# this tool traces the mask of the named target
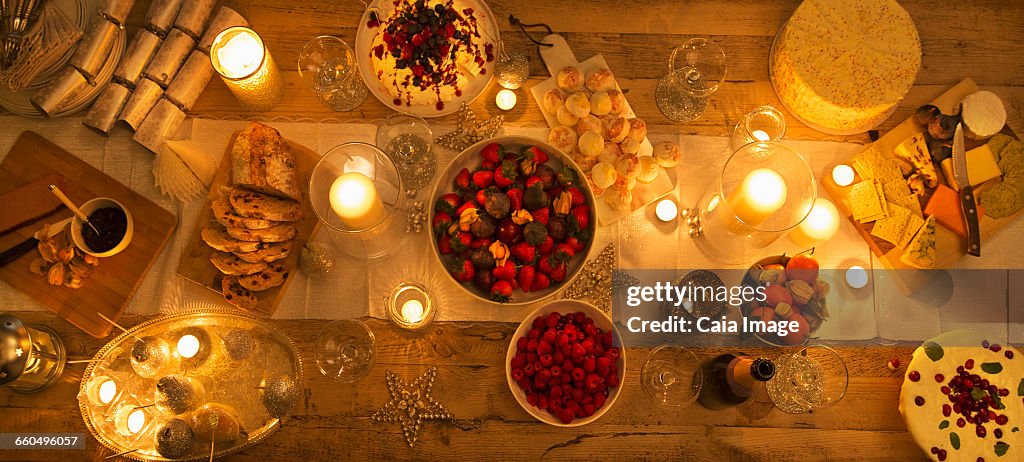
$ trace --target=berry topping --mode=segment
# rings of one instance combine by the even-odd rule
[[[918,382],[920,379],[920,373],[917,371],[910,371],[908,375],[909,379],[914,382]]]

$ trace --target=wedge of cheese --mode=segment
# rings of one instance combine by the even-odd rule
[[[933,216],[929,216],[905,249],[899,260],[904,264],[911,267],[921,269],[931,269],[935,267],[936,257],[936,221]]]
[[[895,149],[895,153],[897,157],[903,159],[911,164],[916,172],[922,177],[926,186],[930,188],[935,187],[938,183],[937,171],[931,159],[924,134],[917,133],[899,144]]]
[[[994,178],[1001,177],[1002,173],[997,163],[994,154],[988,144],[986,144],[966,152],[968,177],[972,186],[976,186]],[[952,159],[947,159],[942,161],[941,167],[949,185],[955,190],[960,190],[959,185],[954,176]]]

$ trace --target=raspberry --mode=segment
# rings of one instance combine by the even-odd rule
[[[514,380],[517,382],[521,381],[525,377],[525,373],[524,372],[521,368],[517,368],[513,369],[511,374]]]
[[[517,347],[518,351],[522,352],[527,350],[527,346],[528,340],[526,337],[520,337],[517,341]]]
[[[557,334],[556,330],[552,329],[547,329],[549,330],[545,331],[542,337],[543,340],[550,343],[555,343],[557,338]]]
[[[573,369],[572,370],[571,375],[574,380],[580,381],[584,380],[587,375],[585,370],[581,368],[575,368]]]
[[[538,345],[537,350],[538,354],[544,355],[546,354],[550,354],[553,350],[551,343],[541,340]]]
[[[582,367],[584,371],[589,373],[594,371],[596,367],[596,363],[595,359],[593,355],[589,355],[584,358]]]
[[[606,396],[603,394],[599,393],[594,395],[594,405],[595,409],[599,409],[602,407],[606,400]]]
[[[586,354],[586,350],[585,349],[582,345],[577,344],[572,346],[572,352],[571,356],[574,358],[581,358]]]
[[[575,416],[571,410],[567,409],[563,409],[559,414],[559,419],[563,424],[567,424],[571,423]]]
[[[511,361],[510,366],[514,369],[520,369],[525,366],[526,360],[525,356],[521,354],[516,354]]]
[[[607,377],[606,382],[609,387],[618,387],[619,385],[619,380],[618,375],[617,373],[613,373]]]
[[[553,360],[552,355],[548,354],[543,354],[545,355],[540,356],[539,360],[540,364],[544,367],[549,368],[552,366]]]
[[[548,315],[545,319],[545,324],[550,328],[556,328],[559,320],[559,314],[556,312]]]

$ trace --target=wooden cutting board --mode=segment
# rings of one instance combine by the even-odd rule
[[[842,187],[833,182],[830,169],[822,178],[821,183],[824,188],[831,196],[840,212],[848,218],[892,277],[894,281],[905,294],[911,294],[928,283],[935,272],[915,269],[905,265],[899,261],[903,250],[870,234],[872,223],[862,224],[853,219],[852,212],[847,196],[853,187]],[[942,226],[936,225],[936,269],[946,269],[953,268],[958,260],[966,255],[966,241],[958,235]],[[967,78],[951,88],[931,103],[940,108],[944,114],[953,114],[958,112],[957,106],[964,97],[979,90],[977,85],[972,79]],[[872,144],[884,154],[891,154],[899,144],[921,130],[910,118],[891,130]],[[1024,209],[1010,216],[999,219],[982,216],[979,222],[982,242],[982,259],[985,255],[985,242],[993,237],[1004,227],[1024,214]],[[965,147],[968,151],[985,143],[965,138]],[[994,179],[975,187],[976,195],[999,180]],[[1004,127],[1003,133],[1016,137],[1008,127]],[[936,164],[937,173],[942,177],[942,169]],[[862,181],[858,175],[853,184]]]
[[[134,233],[131,243],[122,253],[103,259],[81,288],[75,289],[47,284],[46,277],[29,272],[29,263],[38,256],[38,251],[32,251],[0,269],[0,278],[19,290],[38,300],[45,306],[92,336],[101,338],[108,335],[113,326],[98,315],[117,320],[171,236],[177,224],[177,217],[151,201],[34,132],[27,131],[22,133],[0,165],[0,192],[6,192],[38,178],[52,174],[63,175],[65,184],[63,191],[78,204],[96,197],[110,197],[125,205],[133,217]],[[45,223],[53,223],[71,216],[71,212],[63,209],[56,214],[0,238],[0,249],[7,249],[30,237]]]
[[[219,226],[214,218],[210,205],[217,197],[219,188],[232,185],[231,172],[231,149],[238,135],[236,132],[229,143],[212,181],[210,189],[199,219],[183,251],[177,273],[185,278],[220,294],[222,275],[212,264],[209,259],[214,250],[205,244],[201,236],[201,230],[205,227],[213,225]],[[282,261],[289,272],[289,276],[282,285],[256,293],[259,301],[255,310],[259,313],[270,317],[274,313],[292,279],[298,270],[298,258],[302,247],[315,233],[319,226],[319,222],[308,199],[308,187],[311,174],[321,156],[309,149],[292,141],[287,141],[296,161],[297,182],[300,186],[303,197],[301,205],[304,215],[303,219],[294,224],[299,228],[290,255]]]

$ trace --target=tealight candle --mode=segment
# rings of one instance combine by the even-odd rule
[[[183,358],[193,358],[199,351],[200,347],[200,343],[197,337],[191,334],[187,334],[178,339],[177,346],[177,353]]]
[[[849,165],[841,164],[833,168],[832,173],[832,179],[838,186],[845,187],[853,183],[854,179],[854,171]]]
[[[751,227],[756,227],[777,211],[785,204],[787,197],[787,185],[781,176],[773,170],[762,168],[751,171],[737,188],[728,196],[727,201],[732,212],[738,220]]]
[[[348,172],[337,178],[331,186],[329,194],[329,201],[334,212],[348,228],[355,230],[362,230],[370,228],[381,221],[385,213],[382,201],[373,183],[365,174],[357,172]]]
[[[734,128],[731,141],[732,149],[737,150],[748,143],[771,141],[780,141],[785,134],[786,126],[784,118],[781,112],[770,105],[764,105],[743,116]]]
[[[423,317],[423,305],[419,300],[411,299],[402,304],[402,317],[406,320],[413,323],[419,322]]]
[[[846,281],[849,286],[854,289],[859,289],[865,287],[869,281],[869,277],[867,272],[862,266],[853,265],[846,271],[845,276]]]
[[[388,298],[386,307],[389,319],[398,326],[410,330],[421,330],[431,322],[435,313],[431,297],[426,291],[425,287],[416,283],[403,283],[396,287]]]
[[[669,222],[675,220],[678,215],[678,208],[675,202],[670,199],[665,199],[658,202],[655,211],[655,213],[658,219],[664,222]]]
[[[209,54],[213,68],[219,73],[227,86],[247,111],[266,111],[277,105],[285,94],[283,80],[275,63],[258,34],[251,29],[244,27],[231,27],[219,33],[212,43]]]
[[[751,134],[755,140],[762,141],[767,141],[771,139],[770,135],[766,132],[762,130],[754,130]]]
[[[806,218],[789,234],[792,241],[803,248],[809,248],[834,236],[839,228],[839,214],[834,204],[829,200],[822,198],[817,198]]]
[[[112,380],[108,379],[100,384],[98,393],[99,401],[104,404],[110,403],[114,398],[117,392],[117,387],[116,383]]]
[[[512,90],[504,89],[498,92],[496,96],[496,104],[499,109],[507,111],[512,109],[516,105],[517,101],[517,96]]]
[[[146,422],[146,416],[144,411],[140,409],[136,409],[129,413],[127,420],[127,429],[130,434],[135,434],[142,430]]]

